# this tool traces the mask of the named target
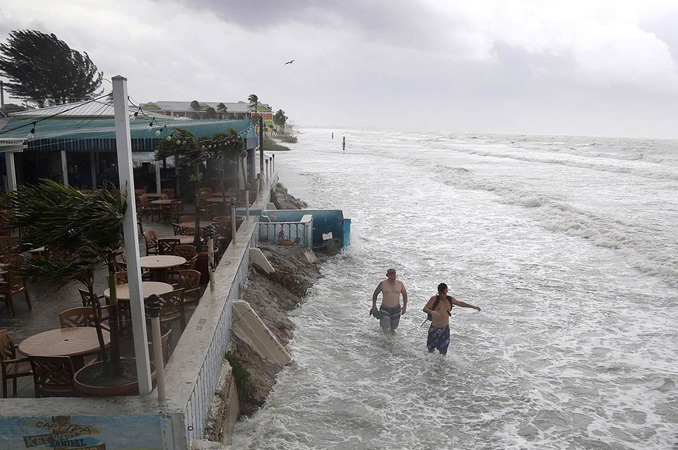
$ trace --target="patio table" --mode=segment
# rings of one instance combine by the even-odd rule
[[[189,245],[193,244],[194,240],[194,236],[192,235],[171,235],[173,236],[168,236],[158,237],[158,240],[163,239],[179,239],[181,245]]]
[[[149,297],[154,294],[159,295],[165,294],[173,291],[174,287],[170,284],[162,282],[144,281],[142,284],[142,290],[144,299]],[[121,301],[129,301],[130,297],[129,288],[129,283],[116,285],[116,291],[117,299]],[[103,294],[107,299],[110,298],[110,289],[106,289]]]
[[[182,228],[187,228],[194,229],[195,227],[195,222],[183,222],[178,225]],[[214,221],[202,220],[199,223],[199,227],[202,229],[214,224]]]
[[[157,198],[155,199],[161,198],[165,196],[165,194],[159,193],[146,193],[148,194],[144,194],[147,198],[151,199],[152,198]]]
[[[27,356],[70,356],[76,369],[81,368],[84,364],[84,356],[98,353],[100,350],[96,329],[95,327],[66,327],[47,331],[28,337],[19,344],[18,351]],[[106,346],[110,345],[110,335],[108,331],[102,329],[103,338]]]
[[[151,255],[149,256],[139,257],[140,267],[145,268],[150,270],[156,272],[154,279],[157,281],[164,281],[166,278],[165,273],[167,269],[185,264],[186,260],[184,257],[171,255]]]

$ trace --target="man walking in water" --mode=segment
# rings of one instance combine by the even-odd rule
[[[454,305],[467,308],[472,308],[481,311],[479,307],[460,301],[453,297],[447,295],[448,288],[445,283],[438,284],[438,295],[431,297],[423,309],[425,313],[430,314],[432,322],[428,332],[427,345],[429,353],[433,353],[437,348],[441,355],[446,355],[450,340],[450,336],[449,319],[451,315],[451,309]]]
[[[387,279],[380,282],[373,293],[372,302],[372,313],[377,312],[376,302],[380,291],[383,295],[381,305],[379,309],[382,313],[380,321],[380,325],[383,331],[388,332],[389,328],[393,335],[398,326],[401,314],[405,314],[407,307],[407,292],[403,283],[396,279],[396,270],[390,267],[386,273]],[[401,294],[403,298],[403,307],[400,306],[400,298]]]

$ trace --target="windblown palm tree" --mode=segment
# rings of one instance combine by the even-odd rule
[[[248,102],[249,100],[251,106],[253,103],[253,106],[254,114],[258,114],[258,97],[256,94],[252,94],[248,97]],[[253,117],[253,114],[250,115]]]
[[[25,275],[34,275],[64,285],[73,280],[81,281],[87,288],[91,296],[94,297],[94,273],[98,268],[108,267],[108,285],[110,290],[109,309],[109,318],[111,342],[109,361],[104,363],[104,370],[108,375],[120,376],[123,370],[120,361],[119,327],[115,275],[115,259],[120,250],[123,240],[123,221],[128,202],[121,195],[102,188],[89,195],[50,180],[43,180],[37,185],[23,185],[3,198],[2,203],[12,211],[10,222],[12,227],[22,227],[28,231],[21,237],[22,244],[36,247],[45,246],[48,250],[73,255],[69,258],[57,257],[32,258],[25,261],[21,270]],[[92,304],[102,355],[106,353],[100,326],[97,305]]]
[[[219,118],[221,119],[225,119],[226,117],[227,112],[227,108],[223,102],[222,102],[218,104],[216,108],[216,112],[219,114]]]

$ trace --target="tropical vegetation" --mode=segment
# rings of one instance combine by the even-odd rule
[[[50,180],[42,180],[38,185],[22,185],[2,198],[3,206],[11,210],[10,226],[25,230],[20,239],[23,246],[31,248],[44,247],[48,250],[45,257],[25,259],[20,271],[25,275],[38,276],[62,286],[71,281],[76,280],[84,284],[88,291],[91,299],[95,299],[94,288],[94,272],[103,267],[108,268],[109,306],[109,318],[111,345],[109,358],[107,358],[100,325],[100,309],[96,301],[92,305],[102,355],[104,355],[104,371],[107,375],[120,376],[123,371],[120,359],[119,320],[115,276],[116,259],[123,243],[123,221],[127,206],[127,200],[114,190],[99,189],[88,195]]]
[[[31,30],[15,30],[10,32],[7,41],[0,45],[0,75],[9,79],[4,84],[5,88],[13,96],[42,107],[51,104],[62,104],[91,98],[97,94],[102,82],[103,74],[91,60],[86,52],[81,53],[72,49],[55,35]]]

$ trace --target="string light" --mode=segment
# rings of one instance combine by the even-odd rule
[[[137,111],[134,112],[132,116],[130,116],[130,122],[134,122],[137,118],[140,112],[142,111],[141,106],[139,106]]]
[[[37,122],[33,122],[32,125],[32,127],[26,139],[31,142],[34,138],[35,132],[35,128],[37,124]]]

